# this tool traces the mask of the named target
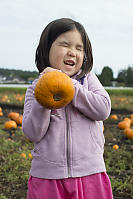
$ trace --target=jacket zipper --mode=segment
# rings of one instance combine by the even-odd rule
[[[69,124],[68,120],[69,122],[68,117],[67,111],[65,106],[65,110],[66,122],[66,143],[67,141],[66,147],[67,147],[66,151],[67,165],[67,171],[68,177],[71,177],[70,170],[70,150],[69,152],[70,146],[69,148],[70,144],[70,140],[69,137],[70,139],[69,132]]]

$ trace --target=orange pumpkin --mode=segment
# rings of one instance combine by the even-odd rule
[[[0,106],[0,112],[2,112],[2,108]]]
[[[127,136],[127,134],[133,129],[129,128],[125,128],[124,131],[124,135]]]
[[[126,135],[129,139],[133,139],[133,129],[131,129],[127,131]]]
[[[24,158],[26,158],[26,154],[25,153],[21,153],[20,156]]]
[[[131,119],[130,119],[127,117],[125,117],[123,121],[126,121],[130,123],[131,125]]]
[[[131,118],[131,125],[133,125],[133,118]]]
[[[30,153],[29,152],[28,156],[31,160],[32,158],[32,154]]]
[[[1,110],[0,115],[1,116],[3,116],[3,112]]]
[[[15,120],[18,125],[22,125],[23,116],[21,115],[19,115]]]
[[[42,76],[38,81],[36,85],[34,93],[37,100],[41,105],[49,109],[57,109],[63,107],[68,104],[72,100],[74,96],[75,90],[73,83],[70,77],[65,74],[65,73],[57,71],[51,71],[53,72],[49,72],[43,75]]]
[[[130,118],[133,118],[133,114],[129,115],[132,117]]]
[[[4,126],[6,130],[7,129],[17,128],[17,125],[15,121],[10,120],[10,121],[5,122]]]
[[[8,96],[6,95],[4,95],[1,100],[2,102],[6,102],[8,100]]]
[[[115,115],[111,115],[110,118],[116,120],[118,119],[118,116],[114,114]]]
[[[8,118],[10,118],[10,119],[15,121],[16,119],[19,115],[19,113],[15,112],[11,112],[8,114]]]
[[[113,144],[113,149],[118,150],[119,148],[119,147],[116,143],[114,146]]]
[[[130,127],[130,123],[126,121],[122,120],[124,121],[119,122],[118,124],[118,128],[122,129],[129,128]]]
[[[104,133],[104,129],[105,129],[103,124],[103,131]]]

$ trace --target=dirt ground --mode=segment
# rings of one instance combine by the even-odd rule
[[[133,142],[132,140],[130,141],[126,138],[125,137],[120,129],[118,129],[118,122],[122,120],[123,120],[124,117],[130,117],[130,115],[132,112],[124,110],[112,110],[111,114],[117,114],[118,118],[118,120],[112,120],[109,118],[105,121],[104,122],[104,126],[105,146],[105,152],[104,156],[106,161],[106,158],[109,163],[109,169],[108,173],[112,178],[117,179],[117,178],[122,180],[127,178],[127,176],[133,176],[133,169],[132,171],[130,166],[129,169],[127,165],[126,164],[124,172],[119,172],[119,168],[114,168],[116,167],[114,165],[113,158],[111,157],[109,157],[109,155],[113,155],[117,162],[117,155],[120,159],[124,157],[122,157],[122,151],[124,148],[124,152],[123,154],[126,156],[125,150],[126,151],[133,154]],[[116,188],[114,184],[113,192],[114,190],[114,199],[133,199],[133,194],[128,191],[126,192],[125,190],[129,190],[125,188],[124,191],[122,190],[117,190],[117,186],[116,184]],[[7,115],[9,112],[14,111],[18,112],[22,114],[23,112],[23,107],[11,106],[5,107],[7,106],[3,107],[4,113],[4,115]],[[112,152],[113,149],[112,148],[114,144],[117,144],[121,150],[121,153],[120,155],[115,153],[116,152]],[[133,159],[128,161],[131,163],[129,164],[133,164]],[[15,198],[21,199],[19,196],[19,192],[17,196]],[[133,186],[133,180],[132,182],[132,188]],[[118,171],[116,172],[115,173],[115,169]],[[7,186],[6,183],[5,186]],[[5,198],[0,198],[3,199]]]

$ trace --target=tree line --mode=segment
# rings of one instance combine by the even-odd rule
[[[108,66],[104,66],[102,70],[100,75],[98,75],[96,74],[98,78],[104,87],[105,86],[112,86],[112,83],[115,83],[115,86],[123,86],[132,87],[133,85],[133,65],[129,65],[127,69],[120,70],[116,78],[114,78],[113,70]],[[39,74],[37,71],[27,71],[11,69],[0,68],[0,76],[3,77],[7,80],[13,80],[15,78],[19,78],[17,79],[22,80],[26,83],[27,83],[37,78]]]
[[[97,76],[104,87],[105,86],[112,86],[113,83],[115,83],[115,86],[121,86],[132,87],[133,85],[133,66],[131,65],[129,65],[127,69],[120,70],[118,73],[117,77],[115,79],[114,77],[113,70],[108,66],[103,67],[102,71],[100,75],[97,75]]]
[[[34,71],[26,71],[20,70],[10,69],[0,68],[0,76],[6,79],[7,80],[12,80],[16,78],[20,80],[20,81],[24,81],[26,83],[30,81],[28,80],[33,80],[37,78],[38,76],[38,72]]]

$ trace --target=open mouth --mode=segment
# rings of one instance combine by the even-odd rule
[[[74,66],[75,64],[76,63],[72,60],[68,60],[64,61],[64,64],[71,66]]]

